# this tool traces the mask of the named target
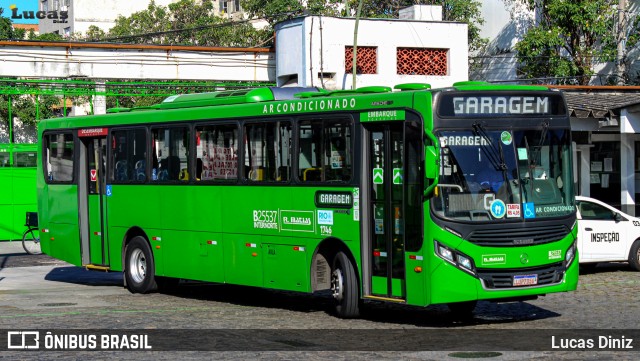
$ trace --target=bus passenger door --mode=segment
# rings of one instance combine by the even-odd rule
[[[363,249],[365,253],[362,258],[368,257],[364,267],[363,282],[371,282],[363,288],[365,296],[402,300],[406,298],[404,246],[405,248],[404,229],[404,183],[403,179],[404,155],[403,122],[384,124],[377,124],[366,126],[368,135],[366,175],[363,176],[363,189],[367,189],[366,196],[369,200],[362,203],[371,205],[366,211],[365,222],[362,226],[368,228],[364,232],[368,242]]]
[[[108,267],[109,263],[108,244],[104,233],[105,227],[106,201],[106,137],[81,137],[79,181],[79,212],[82,260],[82,265],[88,265]]]

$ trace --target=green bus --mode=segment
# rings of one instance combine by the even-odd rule
[[[26,212],[33,212],[37,211],[36,192],[36,170],[38,145],[34,144],[2,143],[0,147],[0,241],[9,240],[22,240],[22,233],[26,230],[25,223]]]
[[[442,89],[431,89],[427,83],[333,91],[311,88],[262,88],[172,96],[153,107],[113,109],[106,115],[45,120],[39,123],[40,157],[37,182],[42,250],[53,257],[93,270],[123,271],[125,285],[131,292],[144,293],[176,285],[180,279],[232,284],[311,293],[331,294],[339,317],[357,317],[365,300],[421,306],[447,303],[453,311],[471,312],[478,300],[527,300],[543,294],[573,290],[577,287],[576,230],[569,117],[562,93],[538,86],[520,86],[465,82]]]

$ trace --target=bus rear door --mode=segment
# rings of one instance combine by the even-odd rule
[[[80,143],[79,182],[78,186],[80,231],[82,259],[82,264],[86,266],[94,266],[98,268],[109,266],[109,257],[107,239],[104,232],[105,228],[106,200],[106,141],[107,128],[94,128],[92,129],[83,129],[79,130]]]

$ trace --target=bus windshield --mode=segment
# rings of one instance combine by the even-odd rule
[[[444,130],[437,133],[441,146],[441,156],[440,179],[437,196],[433,203],[438,216],[452,220],[467,221],[508,221],[563,216],[571,214],[574,210],[570,138],[568,129],[549,129],[548,123],[543,123],[541,129],[531,130],[487,130],[475,123],[472,130]]]

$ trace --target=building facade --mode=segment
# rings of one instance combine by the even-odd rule
[[[428,83],[435,87],[449,86],[455,82],[468,80],[468,60],[467,25],[462,23],[437,21],[414,20],[412,16],[422,16],[423,12],[417,11],[403,19],[359,19],[357,42],[354,47],[354,38],[355,19],[314,16],[295,18],[276,24],[276,81],[279,86],[314,86],[329,89],[348,89],[379,85],[391,86],[401,83]],[[358,58],[355,81],[353,75],[353,56],[354,48]],[[434,14],[443,14],[438,6]]]

